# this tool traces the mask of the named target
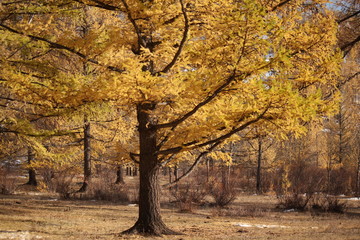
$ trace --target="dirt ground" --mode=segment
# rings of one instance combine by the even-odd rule
[[[179,240],[202,239],[305,239],[338,239],[360,239],[360,200],[343,200],[348,202],[348,207],[345,214],[286,211],[275,208],[276,198],[271,196],[241,195],[229,209],[217,209],[213,207],[196,208],[190,213],[181,213],[175,206],[164,205],[162,211],[164,222],[171,228],[184,234],[177,236],[150,237],[146,238],[138,235],[121,235],[120,233],[130,227],[135,223],[137,215],[137,206],[133,204],[127,205],[106,202],[71,200],[73,201],[59,200],[56,195],[47,194],[36,192],[23,192],[13,195],[0,195],[0,239],[17,239],[21,240],[42,239],[56,240],[65,239],[175,239]]]

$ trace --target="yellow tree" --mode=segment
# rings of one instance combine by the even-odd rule
[[[336,42],[336,23],[331,13],[327,11],[324,0],[265,1],[261,0],[229,1],[225,0],[215,1],[211,0],[191,1],[182,0],[166,1],[125,0],[117,1],[82,0],[66,1],[45,1],[38,0],[17,4],[10,1],[2,1],[0,28],[5,44],[33,45],[32,51],[44,52],[43,57],[26,61],[18,61],[16,54],[2,59],[0,76],[7,76],[7,84],[17,91],[18,96],[43,103],[55,98],[57,106],[76,106],[89,102],[110,101],[128,114],[124,120],[129,125],[124,131],[134,130],[138,132],[138,149],[130,154],[133,160],[139,163],[140,175],[139,215],[136,224],[125,233],[143,233],[155,235],[176,233],[165,226],[160,214],[159,187],[159,168],[187,152],[196,150],[198,154],[190,170],[194,168],[205,155],[220,146],[234,135],[252,126],[260,125],[285,137],[287,132],[302,134],[305,130],[303,123],[333,111],[336,100],[336,94],[328,98],[322,97],[333,90],[341,56],[333,49]],[[90,22],[93,26],[85,38],[76,35],[76,15],[85,8],[96,11],[97,20]],[[64,56],[68,59],[68,64],[80,62],[85,63],[97,72],[86,79],[68,66],[51,71],[53,64],[59,64],[58,59]],[[9,19],[16,16],[16,23]],[[283,131],[274,131],[280,127]]]

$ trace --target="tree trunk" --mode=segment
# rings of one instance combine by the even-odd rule
[[[83,167],[84,175],[84,179],[82,187],[77,191],[79,192],[85,192],[87,189],[91,180],[91,137],[90,133],[91,129],[91,125],[88,119],[85,116],[84,123],[84,163]]]
[[[138,219],[134,226],[122,233],[129,234],[137,233],[149,235],[176,234],[176,233],[167,227],[162,220],[160,213],[160,205],[159,192],[160,188],[158,179],[160,167],[156,153],[156,134],[156,130],[153,126],[154,123],[151,118],[149,111],[154,110],[156,104],[150,103],[142,103],[137,106],[137,117],[139,125],[138,127],[140,142],[140,162],[139,166],[140,176],[139,203],[139,212]]]
[[[170,184],[172,181],[172,172],[171,167],[168,167],[169,181]]]
[[[262,192],[261,179],[261,170],[262,150],[262,142],[261,137],[259,137],[258,142],[258,146],[257,163],[257,167],[256,184],[256,189],[257,193],[261,193]]]
[[[29,176],[29,180],[28,181],[26,184],[26,185],[37,186],[36,173],[34,168],[30,167],[29,166],[28,172]],[[31,148],[32,147],[28,147],[28,164],[30,165],[34,160],[34,154]]]
[[[206,159],[206,180],[207,178],[206,182],[209,182],[210,176],[210,172],[209,159]]]
[[[356,187],[357,197],[360,197],[360,154],[358,157],[358,162],[356,176]]]
[[[123,175],[123,168],[122,166],[118,166],[117,169],[116,174],[117,178],[116,179],[115,184],[123,184],[125,183]]]
[[[331,168],[331,164],[329,164],[329,167],[327,169],[327,194],[330,194],[331,192],[331,174],[332,170]]]

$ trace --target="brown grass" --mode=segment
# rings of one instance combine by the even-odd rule
[[[147,238],[150,239],[176,239],[180,240],[201,239],[315,239],[359,239],[360,233],[360,201],[351,201],[346,214],[332,214],[326,213],[316,214],[300,212],[284,212],[275,209],[276,198],[271,196],[261,196],[241,195],[227,210],[223,210],[218,214],[214,214],[214,208],[206,207],[197,209],[194,213],[179,213],[177,208],[168,207],[163,210],[163,217],[168,226],[177,231],[182,232],[186,235],[178,236],[165,236],[161,238]],[[0,239],[47,239],[51,240],[64,239],[145,239],[145,237],[137,236],[119,235],[120,232],[132,226],[137,216],[137,207],[133,205],[122,205],[114,203],[94,201],[64,200],[57,200],[56,195],[34,192],[23,192],[16,195],[0,195]]]

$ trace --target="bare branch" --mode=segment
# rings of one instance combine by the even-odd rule
[[[360,34],[357,38],[350,42],[345,44],[339,48],[342,49],[340,50],[344,51],[344,56],[346,56],[357,43],[360,42]]]
[[[360,14],[360,10],[357,11],[341,19],[337,20],[337,24],[338,22],[339,24],[351,18],[356,16],[356,15]]]
[[[221,140],[210,147],[205,151],[199,154],[199,155],[196,159],[192,165],[183,175],[179,177],[175,180],[173,182],[162,185],[164,187],[170,187],[174,185],[184,178],[185,178],[190,175],[197,166],[200,163],[204,156],[205,156],[218,146],[221,142]]]

